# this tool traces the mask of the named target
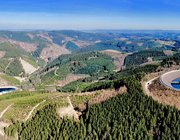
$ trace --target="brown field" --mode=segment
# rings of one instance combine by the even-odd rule
[[[60,81],[58,81],[56,85],[60,87],[62,87],[74,81],[76,81],[80,79],[82,79],[88,77],[88,75],[78,74],[79,75],[75,74],[70,74],[66,76],[66,78]]]

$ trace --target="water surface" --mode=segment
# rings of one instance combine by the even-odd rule
[[[171,84],[173,88],[178,89],[176,90],[180,90],[180,78],[176,78],[178,79],[173,80]]]
[[[12,92],[16,90],[16,88],[12,87],[8,88],[10,87],[6,88],[0,88],[0,94],[4,94]]]

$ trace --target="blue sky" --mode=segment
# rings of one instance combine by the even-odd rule
[[[0,0],[0,29],[167,29],[180,30],[180,0]]]

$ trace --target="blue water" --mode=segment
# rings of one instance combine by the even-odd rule
[[[180,90],[180,78],[176,78],[178,79],[173,80],[171,85],[172,85],[173,88]],[[176,83],[173,83],[174,82]]]
[[[0,88],[0,93],[3,94],[11,92],[16,90],[16,88]]]

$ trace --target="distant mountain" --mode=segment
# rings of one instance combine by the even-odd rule
[[[179,51],[180,33],[176,32],[172,32],[164,31],[163,32],[157,31],[140,31],[142,32],[134,31],[120,31],[116,30],[110,31],[85,31],[87,32],[68,30],[62,30],[60,31],[0,31],[0,44],[6,45],[4,44],[10,45],[16,50],[16,54],[19,54],[18,52],[24,52],[20,54],[27,53],[25,55],[31,56],[32,58],[36,60],[48,62],[54,60],[59,56],[63,54],[69,54],[79,52],[101,51],[106,50],[115,50],[120,51],[125,53],[134,52],[142,50],[153,49],[168,50]],[[1,56],[5,53],[1,50]],[[16,56],[11,56],[14,57]]]

